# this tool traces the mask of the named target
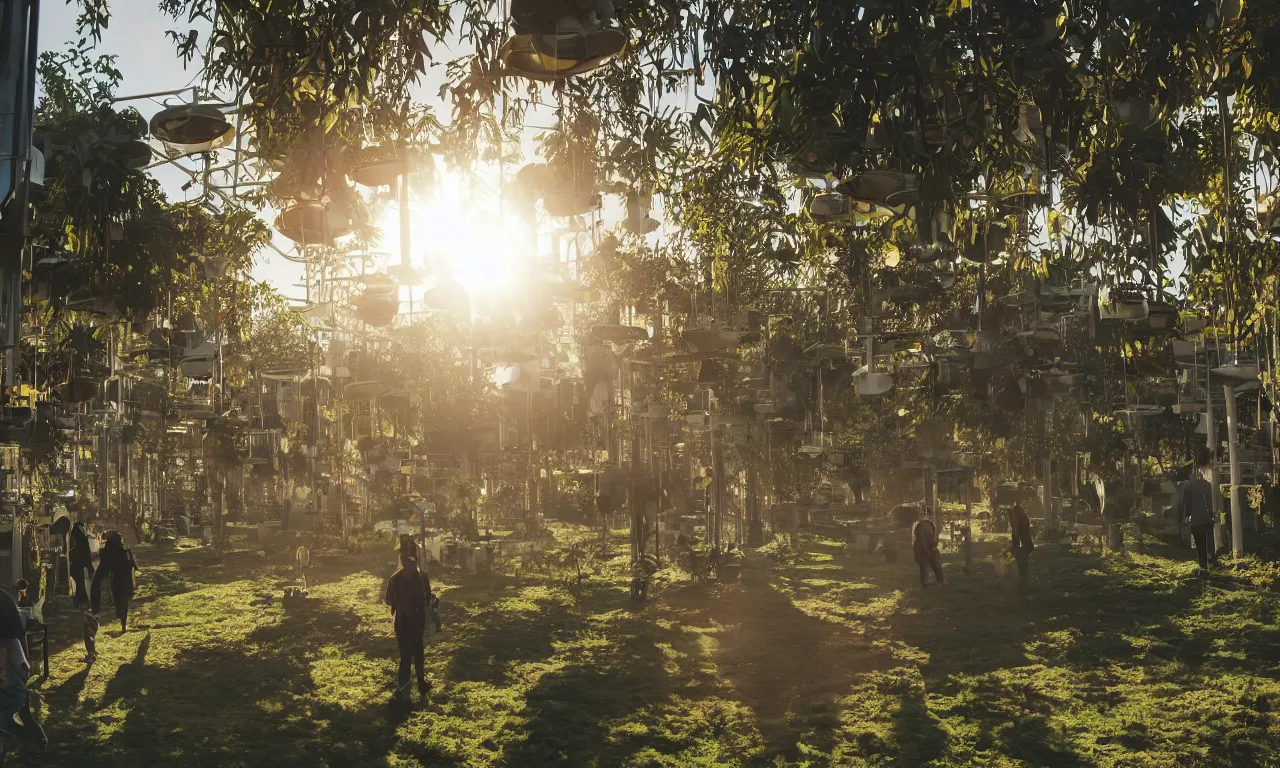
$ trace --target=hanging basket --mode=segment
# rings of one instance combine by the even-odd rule
[[[389,325],[393,322],[399,311],[400,302],[396,295],[370,289],[356,301],[355,309],[357,318],[366,324],[375,327],[384,327]]]
[[[350,234],[353,230],[353,223],[347,215],[336,210],[332,205],[318,202],[301,202],[286,208],[275,219],[275,228],[287,238],[302,245],[331,245],[338,239]]]
[[[626,36],[616,30],[600,30],[564,35],[543,35],[519,34],[504,43],[499,52],[498,59],[502,66],[501,74],[523,77],[540,82],[553,82],[597,69],[622,51],[626,43]]]
[[[642,327],[626,325],[594,325],[591,329],[592,336],[599,341],[605,342],[624,343],[630,341],[648,340],[649,336],[648,330]]]
[[[866,365],[853,374],[857,394],[864,396],[876,396],[884,394],[894,388],[894,380],[893,375],[883,372],[869,370]]]
[[[350,382],[342,390],[343,397],[348,400],[375,399],[391,391],[391,387],[379,380],[364,380]]]
[[[123,167],[130,170],[142,169],[151,163],[153,158],[153,151],[151,145],[141,140],[130,140],[117,145],[114,149],[112,154],[115,160]]]
[[[234,128],[217,105],[180,105],[163,109],[151,118],[149,126],[152,135],[163,142],[192,151],[197,151],[225,146],[234,135]]]
[[[406,148],[387,145],[361,149],[352,163],[348,176],[356,184],[371,188],[387,187],[395,185],[400,177],[410,172],[414,159],[412,151]]]

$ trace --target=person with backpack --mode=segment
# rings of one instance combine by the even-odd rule
[[[399,567],[387,583],[385,602],[391,609],[399,653],[398,686],[393,699],[402,703],[409,703],[410,668],[416,668],[419,695],[425,699],[431,686],[425,676],[423,638],[432,601],[431,587],[428,575],[419,566],[417,544],[410,535],[401,535],[399,545]]]
[[[128,610],[135,586],[134,573],[138,567],[131,549],[124,546],[122,536],[119,532],[113,531],[108,533],[100,554],[99,566],[94,576],[91,588],[91,609],[95,614],[100,611],[101,599],[101,584],[104,579],[109,578],[116,616],[120,621],[122,634],[127,631]]]
[[[1178,487],[1174,500],[1174,512],[1190,526],[1191,531],[1198,558],[1198,575],[1203,579],[1209,577],[1208,564],[1213,555],[1213,489],[1207,478],[1210,468],[1210,459],[1206,456],[1202,456],[1191,474],[1191,478]]]

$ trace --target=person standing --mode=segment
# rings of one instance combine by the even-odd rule
[[[1019,589],[1025,587],[1028,578],[1029,566],[1029,559],[1034,547],[1031,530],[1030,518],[1024,509],[1018,504],[1014,504],[1009,511],[1009,524],[1011,535],[1011,552],[1016,562],[1019,576]]]
[[[95,614],[100,611],[101,597],[101,582],[109,576],[116,617],[120,620],[122,634],[127,631],[128,610],[135,586],[134,573],[138,568],[132,550],[123,545],[122,535],[117,531],[108,533],[100,554],[99,566],[94,576],[91,588],[91,609]]]
[[[394,699],[403,703],[409,703],[410,667],[416,668],[418,688],[421,697],[426,698],[430,686],[425,676],[423,636],[425,632],[431,593],[429,577],[419,566],[417,544],[410,535],[401,535],[399,549],[399,568],[390,578],[387,585],[385,601],[391,610],[399,653],[398,685]]]
[[[1209,471],[1210,460],[1202,456],[1190,478],[1178,488],[1174,501],[1175,513],[1189,525],[1198,557],[1198,574],[1202,579],[1208,577],[1208,562],[1212,556],[1213,534],[1213,489],[1206,477]]]
[[[928,517],[928,511],[926,507],[925,516],[914,522],[911,527],[911,538],[914,557],[919,569],[920,580],[922,587],[929,587],[928,574],[931,569],[939,585],[944,583],[941,561],[937,546],[937,537],[936,530],[932,522]]]
[[[31,709],[27,681],[30,675],[30,668],[24,649],[25,623],[12,596],[6,592],[0,591],[0,731],[18,738],[38,743],[42,748],[48,746],[48,738]],[[7,745],[0,743],[0,757]]]
[[[88,533],[83,522],[76,522],[69,533],[68,557],[71,576],[74,586],[73,607],[87,606],[91,603],[86,579],[93,579],[92,552],[90,546]]]

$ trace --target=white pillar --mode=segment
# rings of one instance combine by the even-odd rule
[[[1241,482],[1238,446],[1238,426],[1236,394],[1232,384],[1225,384],[1224,389],[1227,417],[1229,462],[1230,462],[1230,516],[1232,531],[1232,549],[1234,557],[1243,557],[1245,550],[1243,524],[1239,488]]]

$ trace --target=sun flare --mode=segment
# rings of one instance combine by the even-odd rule
[[[518,278],[535,256],[536,244],[533,233],[525,230],[516,218],[501,211],[499,194],[493,186],[479,181],[470,182],[458,174],[446,171],[431,197],[410,199],[410,251],[412,263],[426,270],[428,286],[449,275],[474,296],[500,296],[518,286]],[[379,222],[385,248],[395,253],[399,247],[400,210],[393,203]]]

